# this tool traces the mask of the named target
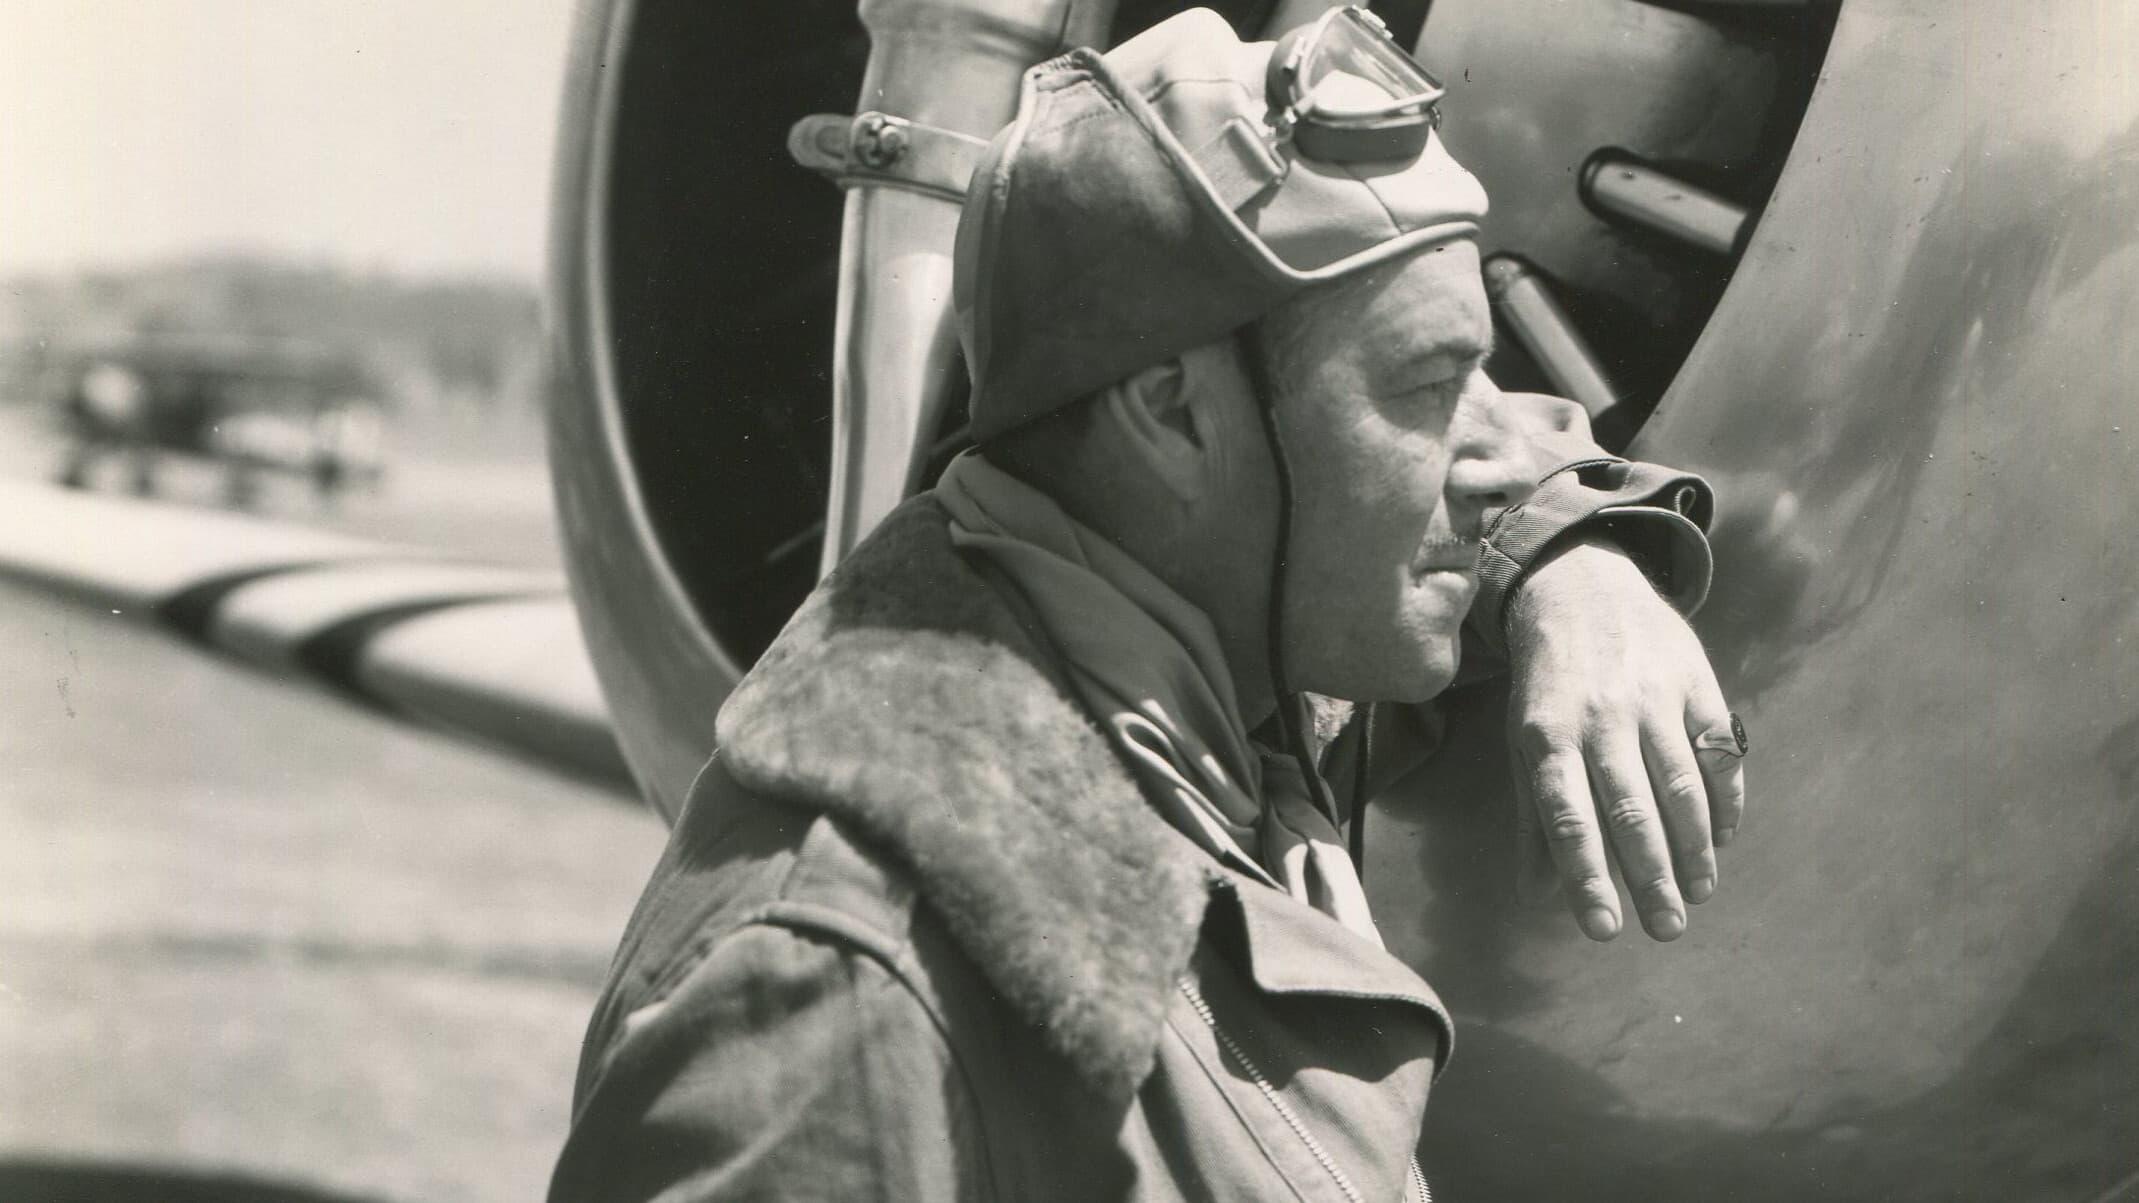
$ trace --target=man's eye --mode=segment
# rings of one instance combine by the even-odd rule
[[[1407,405],[1435,409],[1452,407],[1461,397],[1483,365],[1482,357],[1437,356],[1432,359],[1414,364],[1414,371],[1397,383],[1394,395]]]
[[[1467,368],[1460,371],[1438,376],[1417,386],[1414,391],[1420,398],[1436,402],[1453,400],[1459,396],[1468,382],[1473,369]]]

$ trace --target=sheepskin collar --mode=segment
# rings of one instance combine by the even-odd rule
[[[1198,852],[1156,815],[1108,743],[1057,680],[1042,647],[1001,594],[952,548],[941,506],[925,495],[904,505],[815,592],[728,700],[716,723],[720,754],[737,782],[773,798],[796,800],[847,822],[913,872],[920,893],[993,986],[1105,1095],[1134,1091],[1151,1067],[1175,980],[1186,970],[1209,897],[1212,872]]]

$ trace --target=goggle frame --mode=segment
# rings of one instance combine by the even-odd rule
[[[1266,95],[1278,141],[1290,141],[1301,155],[1326,162],[1346,163],[1407,158],[1422,152],[1440,121],[1439,103],[1448,90],[1394,40],[1384,22],[1359,4],[1328,9],[1320,17],[1283,35],[1273,49],[1266,78]],[[1333,29],[1341,21],[1361,38],[1358,47],[1380,58],[1385,69],[1398,76],[1414,76],[1423,86],[1419,92],[1393,99],[1374,111],[1333,113],[1317,109],[1312,89],[1304,86]]]

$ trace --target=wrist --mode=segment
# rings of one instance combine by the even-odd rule
[[[1585,531],[1560,539],[1541,553],[1512,589],[1506,605],[1506,630],[1510,637],[1569,608],[1587,608],[1602,596],[1623,596],[1630,588],[1652,596],[1655,588],[1636,561],[1606,531]]]

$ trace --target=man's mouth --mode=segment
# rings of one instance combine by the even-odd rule
[[[1482,547],[1482,539],[1447,536],[1430,538],[1422,544],[1414,561],[1414,571],[1421,575],[1431,572],[1472,572],[1477,567]]]

